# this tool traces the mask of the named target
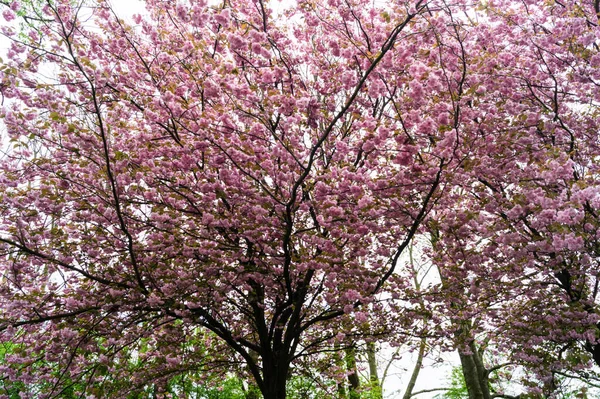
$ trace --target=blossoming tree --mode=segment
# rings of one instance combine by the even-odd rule
[[[600,58],[596,41],[598,33],[598,4],[557,3],[548,6],[530,5],[519,12],[495,7],[490,19],[498,25],[485,36],[503,37],[501,45],[486,48],[485,58],[471,58],[470,68],[479,71],[482,83],[473,99],[477,104],[478,138],[470,145],[471,155],[455,173],[456,182],[429,224],[435,239],[433,257],[444,280],[444,309],[457,327],[456,337],[465,371],[470,362],[470,377],[475,387],[470,397],[491,397],[487,381],[488,371],[477,354],[477,338],[513,365],[525,366],[537,377],[534,383],[527,374],[532,390],[552,395],[559,389],[557,378],[564,375],[594,382],[598,375],[589,371],[600,364],[598,297],[598,198],[598,69]]]
[[[93,3],[62,1],[45,4],[36,27],[23,34],[6,25],[3,31],[13,39],[3,71],[2,92],[6,100],[3,114],[11,146],[2,163],[2,340],[13,342],[16,351],[5,370],[9,378],[37,382],[35,388],[53,397],[75,386],[100,397],[123,392],[126,387],[105,376],[127,375],[133,383],[127,389],[160,391],[166,380],[184,371],[241,364],[254,378],[265,398],[283,398],[292,362],[327,349],[349,332],[343,320],[368,321],[366,311],[398,265],[398,259],[436,199],[444,170],[452,161],[453,138],[436,127],[450,116],[450,92],[442,71],[427,73],[427,64],[436,62],[434,26],[421,15],[430,8],[424,3],[398,3],[383,10],[360,3],[302,4],[277,16],[266,2],[212,5],[202,3],[147,1],[148,15],[135,17],[135,27],[117,18],[107,2]],[[11,10],[4,11],[7,21],[14,17]],[[431,82],[430,90],[424,91],[422,82]]]
[[[522,65],[518,54],[537,54],[536,30],[514,37],[525,23],[516,17],[525,9],[541,20],[547,16],[568,31],[573,18],[549,5],[448,3],[441,1],[397,1],[384,5],[361,0],[302,1],[281,10],[264,1],[223,2],[146,0],[147,13],[129,24],[117,17],[108,2],[59,0],[29,10],[14,2],[5,10],[3,32],[13,40],[1,72],[2,114],[10,142],[0,165],[0,297],[0,340],[12,343],[12,352],[2,370],[10,381],[31,382],[30,394],[57,397],[69,390],[101,398],[145,391],[163,395],[168,380],[182,374],[219,368],[250,373],[265,399],[284,399],[289,375],[318,354],[347,341],[411,328],[426,300],[398,302],[388,321],[386,301],[403,299],[410,286],[410,269],[402,267],[401,256],[432,210],[435,217],[460,210],[456,192],[462,183],[488,175],[468,174],[476,161],[499,160],[523,144],[519,135],[511,136],[523,115],[532,127],[539,125],[518,96],[526,85],[511,93]],[[553,76],[531,78],[530,100],[546,94],[548,79],[569,76],[581,96],[588,90],[561,65]],[[491,187],[523,169],[519,160],[501,167]],[[29,30],[14,29],[15,11],[36,21]],[[493,18],[504,5],[515,12],[501,21],[514,27],[506,30]],[[536,172],[553,159],[545,152],[534,152]],[[591,37],[574,59],[587,61],[595,39]],[[574,108],[588,132],[594,119]],[[451,219],[440,217],[440,231],[451,231]],[[566,38],[555,47],[571,51]],[[494,40],[502,33],[511,34],[505,42]],[[518,46],[495,47],[521,40]]]

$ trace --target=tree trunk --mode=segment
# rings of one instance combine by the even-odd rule
[[[350,399],[358,399],[360,396],[358,391],[360,384],[356,364],[356,351],[354,347],[346,348],[346,362],[348,373],[349,391],[349,395]]]
[[[403,399],[409,399],[412,397],[412,393],[422,366],[422,364],[426,347],[426,342],[425,338],[422,338],[420,343],[417,361],[416,362],[410,379],[403,397]]]
[[[336,366],[342,369],[344,366],[344,360],[341,355],[341,351],[339,343],[334,343],[334,358]],[[337,384],[337,399],[347,399],[346,389],[343,381],[339,381]]]
[[[265,373],[264,385],[262,390],[262,394],[264,399],[286,399],[286,384],[287,380],[286,376],[278,373],[269,378]]]
[[[469,343],[470,354],[463,351],[459,351],[459,355],[463,374],[465,379],[465,383],[469,394],[469,399],[491,399],[491,395],[489,387],[488,373],[484,366],[480,353],[474,342]]]
[[[491,399],[491,395],[489,386],[488,371],[484,366],[482,358],[474,340],[471,335],[471,327],[468,321],[453,320],[453,324],[458,327],[456,338],[458,342],[469,342],[468,350],[458,348],[463,375],[470,399]],[[432,248],[436,249],[436,245],[440,238],[440,233],[438,228],[434,226],[432,226],[431,237]],[[445,288],[447,284],[444,271],[438,267],[438,271],[443,285]],[[451,307],[457,306],[452,303]]]
[[[262,363],[263,372],[263,383],[260,389],[264,399],[286,399],[286,385],[290,364],[285,355],[276,353],[271,353],[271,356],[262,356],[263,364]]]
[[[264,399],[286,399],[286,380],[281,381],[281,379],[275,378],[270,380],[265,380],[265,386],[262,392]]]
[[[375,344],[372,342],[368,342],[366,346],[368,363],[369,367],[370,390],[371,394],[370,397],[374,399],[382,399],[382,390],[379,379],[377,370],[376,351]]]

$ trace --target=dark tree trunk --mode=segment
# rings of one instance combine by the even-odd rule
[[[277,356],[277,354],[273,354],[272,358],[265,360],[263,357],[263,385],[261,389],[264,399],[286,399],[286,386],[289,368],[290,366],[289,361],[286,361],[285,356]]]
[[[286,379],[274,378],[269,380],[265,380],[265,386],[262,392],[264,399],[286,399]]]
[[[469,396],[469,399],[490,399],[491,395],[489,387],[488,372],[483,365],[481,355],[475,343],[471,342],[469,346],[470,353],[459,351],[462,369]]]

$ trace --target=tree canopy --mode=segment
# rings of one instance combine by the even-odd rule
[[[279,6],[266,0],[216,1],[145,1],[146,11],[129,22],[119,18],[107,0],[51,0],[5,4],[2,31],[12,42],[0,69],[1,114],[8,138],[0,164],[0,341],[11,345],[0,368],[6,381],[30,384],[30,396],[59,397],[67,392],[95,397],[123,397],[143,392],[165,394],[172,379],[190,373],[234,372],[251,377],[265,399],[285,399],[287,380],[319,366],[332,377],[346,373],[329,353],[378,340],[397,343],[415,336],[460,352],[464,369],[487,384],[489,373],[478,355],[485,348],[526,369],[535,380],[529,390],[550,395],[557,390],[557,374],[593,378],[600,361],[598,298],[600,192],[599,188],[600,4],[589,1],[429,1],[303,0]],[[440,278],[426,285],[413,284],[416,272],[403,257],[416,237],[428,238],[424,256],[437,268]]]

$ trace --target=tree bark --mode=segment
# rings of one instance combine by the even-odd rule
[[[426,346],[426,342],[425,338],[422,338],[420,343],[417,361],[416,362],[410,379],[405,392],[402,399],[409,399],[412,397],[414,386],[415,388],[416,381],[420,372],[422,365],[423,360]]]
[[[469,396],[469,399],[491,399],[491,395],[489,387],[488,372],[483,365],[481,354],[476,346],[475,342],[471,342],[469,345],[470,354],[469,352],[459,350],[459,354],[462,370]]]
[[[360,396],[358,390],[360,386],[360,381],[358,375],[356,364],[356,351],[354,347],[350,347],[345,349],[346,355],[346,364],[348,372],[349,392],[349,399],[359,399]]]
[[[289,368],[290,364],[275,353],[271,357],[266,359],[263,356],[263,375],[264,381],[263,386],[261,389],[264,399],[286,399],[286,386]]]
[[[451,320],[458,329],[456,334],[457,342],[469,342],[468,349],[460,348],[458,350],[463,374],[470,399],[491,399],[488,375],[488,370],[484,367],[481,355],[474,340],[471,336],[471,327],[468,321]],[[434,226],[429,226],[432,228],[431,233],[431,243],[433,248],[436,249],[436,245],[440,238],[440,233],[438,228]],[[447,284],[444,271],[438,267],[438,271],[443,285],[446,288]]]
[[[366,346],[367,355],[369,370],[370,390],[371,394],[371,398],[376,399],[382,399],[382,391],[377,370],[376,350],[374,342],[368,342]]]
[[[336,366],[340,368],[341,369],[343,368],[344,360],[341,355],[341,352],[339,343],[335,343],[334,346],[334,358]],[[340,380],[337,384],[337,399],[347,399],[346,388],[345,390],[344,382]]]

